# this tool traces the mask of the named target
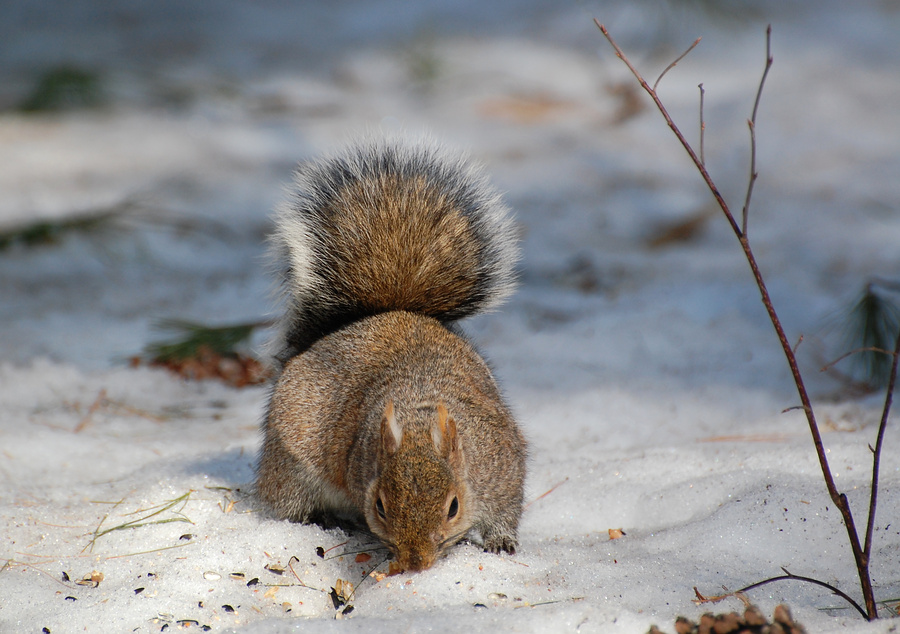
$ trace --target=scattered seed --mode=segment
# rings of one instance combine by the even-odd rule
[[[42,631],[42,634],[51,634],[51,630],[49,628],[45,627],[43,627],[41,631]]]
[[[319,557],[324,559],[325,553],[325,551],[323,547],[319,546],[317,547],[316,548],[316,555]]]
[[[609,539],[612,540],[618,539],[625,536],[627,534],[620,528],[612,528],[608,530]]]
[[[488,607],[484,604],[480,603],[477,603],[473,604],[473,607],[478,608],[486,608]]]
[[[278,575],[283,575],[285,569],[279,564],[267,564],[263,567],[268,571]]]
[[[348,605],[342,612],[343,615],[348,615],[353,612],[354,608],[354,606],[352,605]]]
[[[62,580],[65,582],[69,582],[70,580],[70,578],[67,572],[63,571],[62,574]]]
[[[73,596],[67,596],[66,595],[65,600],[69,601],[73,601],[73,602],[77,600],[77,598]]]
[[[336,610],[343,606],[344,604],[342,599],[339,595],[335,588],[332,588],[329,595],[333,603],[334,609]]]
[[[226,604],[222,606],[223,610],[228,613],[232,613],[236,610],[230,605]]]
[[[221,576],[217,573],[213,571],[208,571],[203,573],[204,579],[211,581],[215,581],[221,579]]]
[[[189,540],[193,539],[194,535],[189,533],[188,533],[181,535],[178,540],[190,541]]]
[[[191,619],[184,619],[176,621],[176,624],[182,627],[189,627],[193,625],[200,626],[199,621]]]
[[[104,577],[103,572],[93,571],[91,573],[86,575],[82,579],[75,581],[76,585],[87,586],[95,588],[98,587],[100,582],[103,581]]]
[[[245,574],[241,572],[234,572],[230,574],[230,578],[234,579],[235,580],[242,580],[245,578]]]
[[[202,625],[200,630],[205,632],[207,631],[211,631],[211,626],[207,625]]]
[[[167,630],[169,626],[168,623],[165,623],[161,628],[161,630],[159,631],[163,632]]]
[[[134,594],[139,594],[144,591],[145,588],[144,587],[134,588]]]
[[[256,577],[247,582],[246,586],[250,587],[258,585],[259,581],[260,580]]]
[[[282,605],[283,612],[287,613],[291,611],[292,608],[290,603],[285,601]]]

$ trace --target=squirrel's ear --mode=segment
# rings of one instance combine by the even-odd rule
[[[459,460],[459,444],[456,423],[443,403],[439,403],[437,407],[438,421],[433,430],[435,446],[442,455],[454,461]]]
[[[388,401],[383,415],[381,427],[381,435],[382,447],[387,455],[392,455],[399,449],[402,439],[402,430],[397,422],[392,401]]]

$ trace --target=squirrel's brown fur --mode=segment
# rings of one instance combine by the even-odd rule
[[[522,507],[526,446],[487,366],[470,344],[450,328],[454,319],[495,304],[510,289],[517,252],[506,210],[480,176],[463,162],[447,160],[431,147],[376,143],[300,168],[293,199],[280,211],[274,242],[276,257],[283,263],[288,308],[279,338],[279,357],[284,365],[270,400],[257,479],[257,493],[278,516],[300,521],[342,518],[364,524],[390,548],[405,570],[422,570],[474,528],[481,536],[485,550],[514,552]]]

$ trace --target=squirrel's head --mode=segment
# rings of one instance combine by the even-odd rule
[[[468,490],[465,484],[465,463],[457,432],[456,423],[443,404],[417,409],[418,414],[427,418],[401,426],[396,419],[393,403],[388,402],[382,420],[378,454],[379,473],[367,492],[365,515],[369,528],[389,547],[403,570],[418,571],[429,568],[444,551],[465,536],[472,524],[472,514],[468,507]]]

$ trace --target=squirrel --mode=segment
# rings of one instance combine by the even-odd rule
[[[496,306],[513,290],[519,245],[509,211],[477,167],[430,144],[393,142],[381,139],[354,145],[332,157],[299,165],[287,201],[277,208],[271,244],[286,307],[274,345],[279,368],[266,413],[256,485],[257,495],[276,516],[294,521],[365,527],[389,549],[403,571],[423,571],[473,530],[480,534],[484,551],[516,553],[525,479],[526,442],[502,396],[487,364],[460,332],[455,320]]]

